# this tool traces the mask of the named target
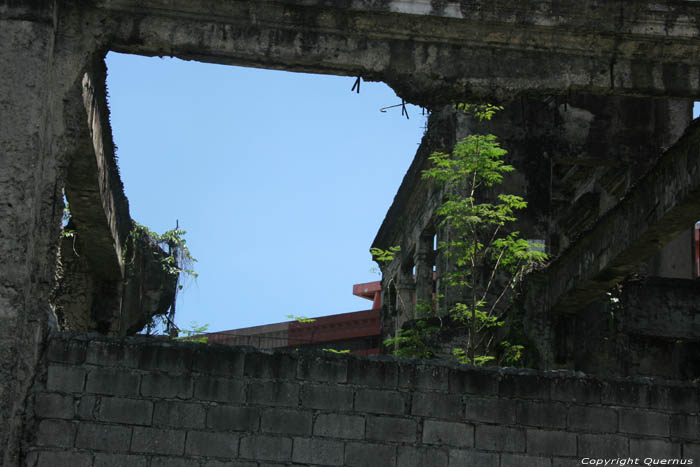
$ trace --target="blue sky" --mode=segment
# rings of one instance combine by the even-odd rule
[[[186,328],[192,320],[214,331],[285,321],[287,315],[312,317],[368,309],[372,302],[352,296],[352,284],[379,280],[368,250],[423,136],[425,119],[418,107],[409,107],[410,120],[405,119],[397,107],[381,114],[379,108],[401,102],[385,84],[362,82],[360,95],[350,91],[355,78],[272,71],[109,53],[107,57],[111,120],[121,172],[133,219],[160,233],[174,227],[177,219],[186,236],[200,278],[188,284],[178,298],[176,322]]]

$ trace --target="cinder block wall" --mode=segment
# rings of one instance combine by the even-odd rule
[[[496,369],[478,369],[439,363],[316,354],[268,353],[241,348],[129,338],[117,339],[56,335],[50,338],[27,407],[24,454],[25,465],[44,467],[252,467],[292,465],[399,467],[424,466],[552,467],[581,465],[580,458],[633,457],[678,458],[692,458],[700,464],[699,385],[643,380],[605,380],[562,372],[545,373]]]

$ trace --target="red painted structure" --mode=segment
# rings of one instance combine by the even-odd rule
[[[353,285],[353,294],[373,301],[372,309],[368,310],[325,316],[314,318],[312,322],[304,322],[292,321],[206,334],[208,342],[230,345],[250,345],[262,349],[283,348],[309,348],[347,350],[354,354],[363,355],[380,354],[380,329],[381,281],[366,283]]]
[[[353,295],[371,300],[373,301],[372,310],[377,310],[381,308],[382,304],[381,281],[375,281],[373,282],[357,284],[353,285]]]

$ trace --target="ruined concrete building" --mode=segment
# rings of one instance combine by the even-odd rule
[[[697,314],[700,292],[694,271],[694,223],[699,211],[687,210],[688,218],[659,226],[646,238],[636,239],[648,225],[669,185],[661,184],[659,194],[651,195],[648,191],[674,156],[686,161],[693,129],[683,136],[692,119],[692,102],[683,100],[653,100],[630,97],[603,97],[579,94],[538,99],[517,99],[481,130],[498,135],[516,171],[507,175],[502,191],[522,196],[530,202],[526,211],[519,214],[515,229],[525,237],[545,245],[553,263],[544,271],[526,277],[523,325],[529,341],[539,351],[534,364],[544,369],[565,368],[600,374],[660,376],[692,380],[700,376],[700,346]],[[435,211],[442,203],[442,189],[420,175],[429,165],[429,153],[447,147],[474,130],[475,121],[449,107],[432,115],[423,142],[373,243],[378,248],[401,245],[400,259],[384,266],[385,312],[383,316],[383,334],[389,336],[415,315],[412,309],[417,300],[429,300],[438,292],[449,295],[443,299],[452,303],[461,299],[442,285],[448,260],[436,247],[442,236]],[[585,271],[591,261],[613,262],[600,271]],[[627,277],[621,298],[606,295]]]
[[[0,0],[0,429],[0,459],[3,466],[56,467],[222,465],[464,466],[579,465],[587,457],[700,460],[700,392],[697,384],[699,324],[689,233],[700,213],[700,126],[690,122],[691,101],[700,97],[700,3],[692,1],[584,0],[343,1],[297,0]],[[538,348],[540,370],[479,369],[447,363],[267,352],[124,337],[167,303],[173,279],[148,273],[160,254],[152,243],[126,248],[134,227],[115,165],[104,83],[104,55],[109,51],[354,77],[387,83],[404,99],[432,110],[430,128],[374,244],[405,244],[400,270],[385,270],[385,279],[399,273],[397,294],[427,296],[441,276],[433,247],[436,194],[418,178],[429,153],[470,132],[470,121],[441,109],[454,102],[490,101],[507,107],[492,123],[518,171],[507,183],[531,202],[519,228],[530,238],[542,240],[555,258],[545,270],[528,278],[525,330]],[[605,293],[633,273],[640,277],[623,288],[622,307],[607,330]],[[78,244],[60,238],[64,192],[70,203]],[[410,307],[385,318],[387,333],[412,316]],[[60,325],[88,335],[56,333],[56,313]],[[416,265],[416,280],[407,274]]]

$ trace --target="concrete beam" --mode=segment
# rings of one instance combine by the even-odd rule
[[[120,281],[124,276],[123,248],[131,225],[127,200],[124,194],[116,163],[107,106],[103,63],[93,71],[86,72],[82,80],[82,99],[85,115],[84,120],[87,124],[78,129],[80,133],[80,144],[72,155],[65,188],[73,219],[81,239],[81,245],[84,250],[92,272],[102,279]]]
[[[430,107],[450,101],[477,98],[506,101],[522,95],[550,95],[570,92],[645,96],[700,97],[700,3],[689,1],[659,2],[632,0],[560,0],[556,2],[496,0],[475,0],[455,2],[434,2],[411,0],[329,2],[317,0],[238,1],[192,0],[96,0],[101,19],[95,24],[97,34],[105,34],[105,47],[112,50],[145,55],[169,55],[208,62],[350,76],[386,82],[408,101]]]
[[[700,120],[695,120],[677,143],[663,154],[656,165],[625,197],[617,206],[609,211],[592,229],[585,233],[543,273],[532,277],[531,284],[542,284],[542,280],[547,281],[547,301],[556,311],[577,312],[602,295],[682,232],[687,231],[698,219],[700,211]]]

